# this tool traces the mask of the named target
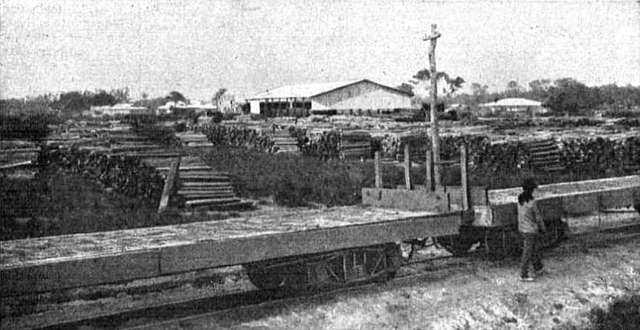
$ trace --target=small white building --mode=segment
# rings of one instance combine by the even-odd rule
[[[344,112],[350,110],[380,110],[413,109],[417,108],[411,103],[411,95],[407,92],[366,79],[339,82],[306,84],[285,86],[263,92],[247,99],[250,105],[250,113],[261,114],[268,116],[274,116],[283,111],[295,109],[312,113],[317,111],[334,110],[338,112]]]
[[[174,114],[186,114],[190,112],[208,114],[214,112],[218,110],[217,106],[210,103],[188,104],[181,101],[176,102],[170,101],[163,105],[158,107],[155,113],[159,115]]]
[[[133,106],[132,104],[126,103],[121,103],[110,106],[91,106],[89,112],[92,117],[116,116],[120,116],[136,114],[151,114],[150,110],[146,107]]]
[[[542,102],[521,98],[506,98],[493,102],[481,104],[478,106],[486,111],[484,112],[489,112],[494,115],[499,115],[503,114],[508,115],[534,115],[548,112],[549,110],[542,105]]]

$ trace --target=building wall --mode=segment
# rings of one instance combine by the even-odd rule
[[[342,88],[329,93],[320,95],[312,98],[312,110],[337,109],[335,110],[352,109],[403,109],[414,108],[408,95],[381,87],[380,86],[366,81]]]
[[[260,100],[250,100],[250,113],[255,114],[259,114],[260,112]]]

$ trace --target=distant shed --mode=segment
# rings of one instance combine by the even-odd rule
[[[543,106],[542,102],[521,98],[506,98],[493,102],[481,104],[479,106],[494,115],[534,115],[548,112],[549,110]]]
[[[310,113],[332,110],[343,112],[350,110],[377,110],[416,109],[411,100],[411,95],[407,92],[366,79],[348,81],[324,83],[308,84],[284,86],[258,94],[247,99],[250,105],[250,113],[261,114],[268,116],[275,116],[281,113],[287,113],[299,111]]]
[[[147,107],[133,106],[132,104],[124,103],[119,104],[103,106],[90,106],[90,115],[93,117],[114,116],[118,116],[147,114],[151,114],[151,111]]]

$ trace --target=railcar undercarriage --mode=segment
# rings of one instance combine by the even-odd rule
[[[401,250],[399,245],[391,243],[387,244],[358,248],[341,250],[327,253],[270,260],[247,264],[244,265],[250,280],[258,288],[266,290],[274,289],[289,290],[304,290],[335,286],[342,286],[371,281],[384,281],[393,277],[402,264]]]

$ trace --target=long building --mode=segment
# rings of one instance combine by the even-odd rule
[[[133,106],[132,104],[124,103],[119,104],[103,106],[90,106],[90,113],[92,117],[115,116],[122,116],[136,114],[151,114],[151,111],[146,107]]]
[[[542,102],[521,98],[506,98],[493,102],[481,104],[479,106],[485,114],[496,115],[507,115],[528,116],[532,116],[548,112],[549,110],[543,106]]]
[[[330,110],[336,110],[337,112],[377,110],[416,109],[411,100],[411,94],[407,92],[366,79],[348,81],[324,83],[293,85],[285,86],[263,92],[247,99],[250,105],[250,112],[267,116],[275,116],[282,113],[289,113],[293,111],[300,111],[308,113],[320,112]]]

